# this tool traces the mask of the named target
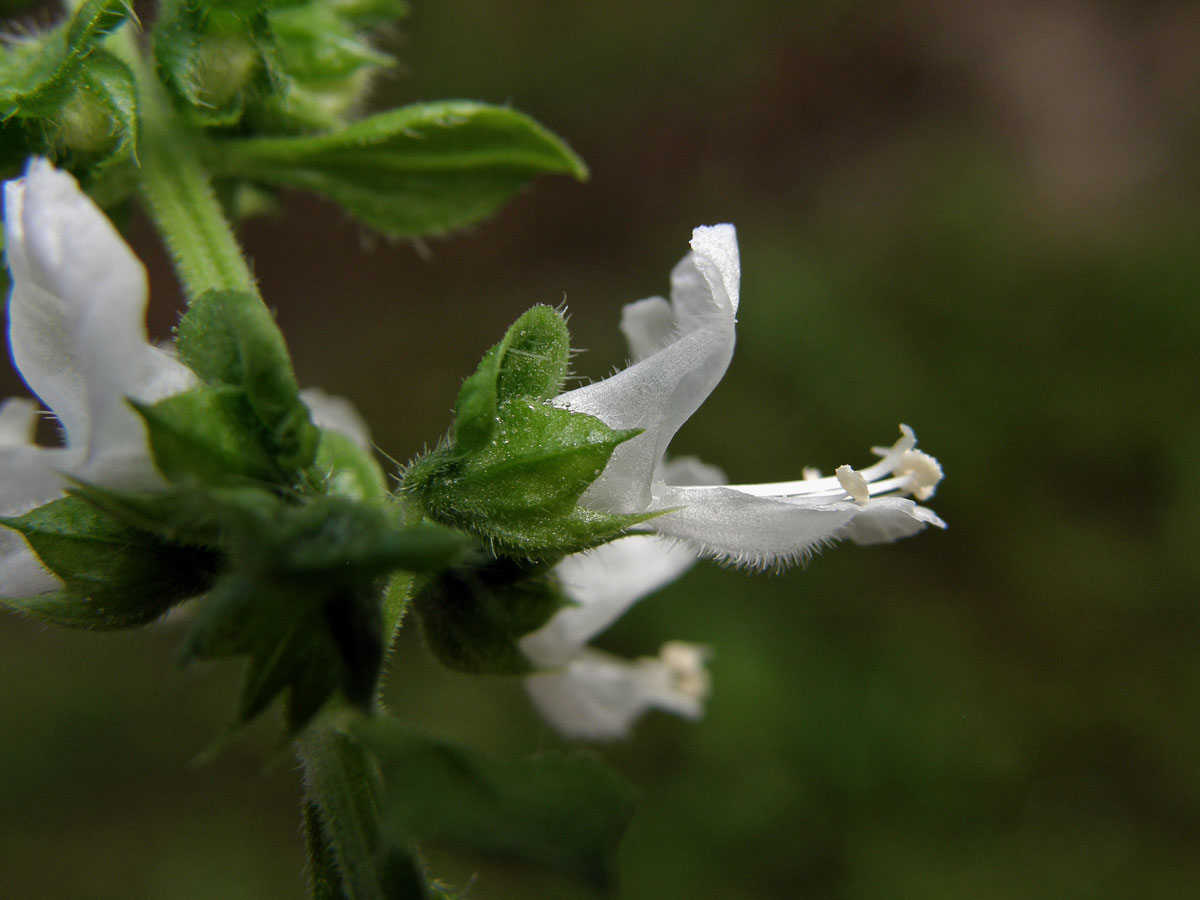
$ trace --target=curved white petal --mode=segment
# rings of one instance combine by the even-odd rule
[[[844,499],[795,497],[787,498],[757,496],[727,487],[693,487],[659,484],[655,486],[655,508],[674,510],[646,523],[661,535],[685,542],[699,553],[723,561],[756,568],[770,568],[802,561],[818,549],[844,536],[860,543],[873,543],[912,534],[929,524],[943,524],[934,515],[908,499],[897,497],[876,497],[864,504]]]
[[[731,224],[696,228],[691,242],[692,252],[673,270],[669,330],[664,319],[664,302],[658,297],[636,304],[625,316],[635,358],[641,360],[604,380],[564,393],[553,401],[556,406],[595,416],[616,429],[642,428],[644,433],[618,446],[600,478],[585,493],[581,501],[590,507],[617,512],[633,512],[645,509],[651,500],[650,483],[672,437],[720,381],[731,359],[734,346],[740,272],[735,229]]]
[[[314,424],[321,428],[337,432],[349,438],[360,448],[368,451],[373,449],[368,425],[351,401],[346,398],[330,394],[320,388],[307,388],[300,391],[300,398],[309,409]]]
[[[585,650],[561,669],[538,673],[525,679],[528,693],[543,716],[559,731],[569,737],[596,739],[617,739],[627,735],[634,721],[650,708],[657,708],[691,719],[701,718],[709,688],[709,680],[704,666],[705,650],[693,645],[674,642],[664,645],[659,657],[628,661],[593,650]]]
[[[569,555],[555,567],[554,575],[573,604],[560,610],[541,628],[521,638],[519,646],[528,658],[537,666],[557,666],[566,663],[593,637],[604,630],[640,599],[677,579],[697,561],[696,553],[683,545],[651,535],[633,535],[608,543],[588,552]]]
[[[861,545],[868,545],[893,542],[921,531],[929,524],[943,529],[947,525],[931,510],[904,498],[882,498],[872,501],[856,516],[841,529],[835,538],[847,538]]]
[[[23,178],[5,183],[6,248],[13,285],[9,300],[9,340],[14,361],[29,387],[63,423],[71,468],[85,477],[116,477],[123,483],[158,480],[145,451],[146,443],[141,421],[126,402],[125,397],[151,402],[194,384],[194,375],[174,357],[148,344],[144,323],[146,279],[143,267],[100,209],[79,188],[73,177],[36,158]]]

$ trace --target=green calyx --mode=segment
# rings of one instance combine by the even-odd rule
[[[550,560],[607,542],[647,517],[599,513],[577,504],[582,493],[600,476],[616,447],[640,432],[612,429],[595,417],[555,407],[548,401],[557,394],[569,370],[569,335],[562,315],[548,306],[536,306],[517,320],[501,342],[487,352],[476,372],[465,381],[459,395],[453,432],[445,444],[414,462],[404,474],[403,488],[431,519],[475,534],[496,554],[521,558]]]
[[[134,159],[138,131],[137,89],[129,67],[103,46],[106,39],[127,22],[132,11],[122,0],[90,0],[77,8],[70,20],[43,34],[22,37],[5,46],[0,66],[0,172],[16,171],[30,154],[48,156],[66,168],[86,170],[95,176],[114,165]]]

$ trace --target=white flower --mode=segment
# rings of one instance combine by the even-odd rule
[[[931,495],[942,474],[937,461],[916,449],[914,432],[902,424],[900,440],[890,448],[874,450],[883,459],[860,471],[841,466],[834,477],[755,485],[726,485],[721,471],[689,459],[665,460],[669,441],[721,379],[732,357],[739,296],[740,264],[734,227],[728,224],[694,229],[690,252],[673,270],[670,302],[657,296],[626,305],[620,325],[630,345],[633,364],[611,377],[562,394],[553,401],[556,406],[593,415],[614,429],[643,429],[643,433],[617,447],[602,475],[581,497],[582,505],[614,514],[667,510],[644,526],[687,545],[700,554],[761,569],[802,560],[818,547],[844,537],[864,544],[891,541],[944,522],[904,494],[923,500]]]
[[[651,535],[633,535],[587,552],[571,555],[558,564],[554,574],[572,603],[555,614],[545,626],[521,639],[520,648],[534,664],[547,668],[526,678],[527,691],[544,717],[565,736],[610,740],[626,735],[635,720],[650,708],[662,709],[692,719],[700,718],[709,687],[704,648],[681,642],[665,643],[658,656],[629,661],[587,647],[586,643],[616,620],[636,601],[679,577],[696,562],[696,555],[683,545]]]
[[[25,176],[4,184],[5,250],[13,284],[8,301],[9,344],[14,362],[29,388],[57,418],[63,430],[63,447],[48,448],[32,442],[37,410],[28,399],[9,399],[0,406],[0,516],[20,515],[61,495],[68,475],[111,487],[146,488],[165,484],[150,460],[143,422],[125,398],[151,403],[195,385],[195,375],[176,358],[148,343],[144,320],[147,297],[146,271],[100,209],[81,191],[74,178],[39,158],[31,161]],[[21,597],[56,590],[60,581],[43,567],[19,534],[0,527],[0,596]]]

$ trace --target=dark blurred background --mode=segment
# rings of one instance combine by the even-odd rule
[[[631,656],[678,637],[712,646],[714,689],[707,718],[695,725],[652,714],[627,743],[595,749],[639,786],[642,797],[620,856],[623,898],[912,898],[1193,898],[1200,895],[1200,608],[1200,421],[1196,349],[1200,341],[1200,6],[1192,2],[754,2],[418,2],[394,40],[407,71],[380,85],[379,104],[454,97],[513,103],[568,139],[592,168],[590,184],[545,178],[473,232],[416,247],[373,238],[332,208],[297,196],[243,231],[265,293],[288,336],[301,380],[353,398],[371,423],[380,448],[402,461],[445,430],[459,381],[518,314],[534,302],[568,303],[580,374],[601,377],[625,359],[616,324],[622,303],[662,291],[696,224],[736,222],[744,272],[738,350],[727,378],[671,446],[723,466],[735,482],[797,478],[803,465],[861,464],[906,421],[948,474],[932,505],[951,528],[882,548],[839,547],[782,576],[748,576],[706,564],[633,610],[600,643]],[[177,671],[178,624],[118,635],[71,634],[5,615],[0,627],[0,896],[62,900],[269,900],[302,896],[297,774],[287,758],[270,765],[277,722],[262,723],[203,767],[191,763],[233,716],[236,666]],[[455,676],[435,666],[410,628],[400,641],[386,696],[396,713],[430,731],[504,754],[562,746],[529,709],[517,682]],[[573,887],[526,871],[437,854],[434,867],[473,899],[587,897]],[[154,274],[152,328],[166,335],[180,299],[150,227],[136,220],[132,239]]]

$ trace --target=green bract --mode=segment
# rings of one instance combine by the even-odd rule
[[[255,296],[235,291],[210,291],[195,300],[179,324],[177,344],[180,357],[206,383],[151,405],[136,406],[145,421],[156,466],[171,480],[217,484],[240,480],[287,485],[297,484],[315,459],[319,435],[299,394],[284,341],[268,311]]]
[[[380,597],[386,574],[398,568],[410,571],[441,570],[454,562],[464,549],[463,541],[451,532],[432,525],[405,527],[399,507],[357,503],[346,498],[329,496],[294,505],[255,488],[210,494],[220,506],[228,564],[198,611],[184,650],[184,659],[211,659],[245,655],[250,659],[239,712],[241,721],[257,716],[279,693],[288,690],[288,725],[293,731],[303,727],[335,691],[361,706],[371,702],[384,656],[385,642]]]
[[[132,627],[153,621],[177,603],[205,592],[211,583],[220,557],[211,549],[174,542],[120,520],[77,497],[66,497],[51,502],[18,517],[2,519],[2,524],[23,534],[45,566],[61,578],[65,586],[57,593],[5,600],[6,604],[53,623],[73,627],[99,629]]]
[[[266,4],[236,0],[170,0],[163,4],[152,34],[155,57],[163,81],[192,119],[205,126],[223,126],[236,124],[242,116],[250,89],[257,84],[263,91],[269,88],[266,54],[270,46]]]
[[[468,225],[494,213],[516,191],[539,173],[566,173],[583,180],[587,169],[565,144],[527,116],[507,108],[462,101],[451,101],[410,106],[365,118],[332,133],[301,137],[251,138],[214,141],[205,147],[206,159],[217,174],[281,186],[301,188],[329,197],[368,225],[390,236],[403,237],[437,234]]]
[[[561,314],[543,305],[526,312],[510,329],[502,341],[486,353],[476,373],[465,381],[459,395],[452,438],[411,465],[404,476],[404,487],[431,519],[478,534],[496,554],[550,560],[606,542],[647,517],[611,515],[584,508],[576,503],[583,492],[602,472],[616,446],[640,433],[636,430],[613,430],[594,417],[555,407],[549,403],[568,373],[569,337]]]

